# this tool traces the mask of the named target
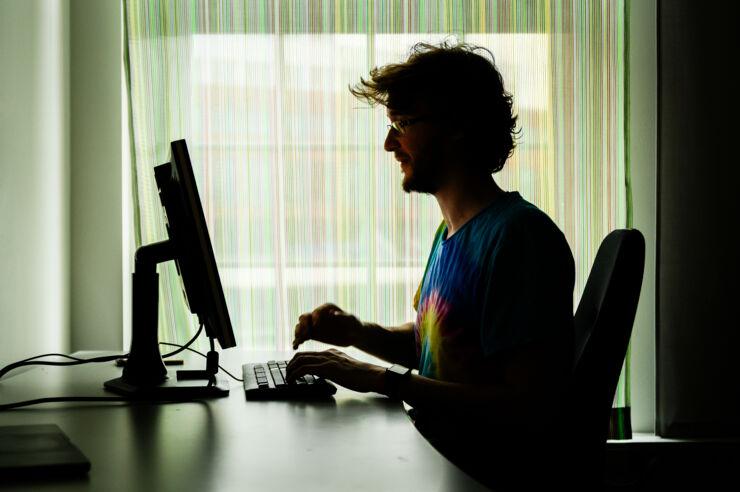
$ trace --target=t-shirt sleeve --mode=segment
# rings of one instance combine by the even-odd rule
[[[489,252],[481,297],[482,311],[480,331],[482,349],[485,356],[522,345],[572,336],[574,261],[565,237],[546,215],[529,213],[526,217],[510,222]]]

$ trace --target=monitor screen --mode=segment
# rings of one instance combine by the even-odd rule
[[[157,166],[154,171],[160,198],[165,214],[167,232],[174,249],[174,259],[184,295],[190,311],[195,314],[204,325],[208,336],[217,339],[222,348],[234,347],[236,343],[202,207],[197,188],[189,154],[185,140],[171,142],[170,155],[170,162]]]

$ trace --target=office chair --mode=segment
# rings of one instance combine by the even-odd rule
[[[608,425],[617,384],[626,354],[637,307],[642,281],[645,256],[645,243],[643,235],[637,230],[616,230],[607,235],[600,246],[574,317],[574,332],[575,336],[573,376],[569,392],[568,417],[570,423],[568,475],[580,489],[595,490],[603,489]]]

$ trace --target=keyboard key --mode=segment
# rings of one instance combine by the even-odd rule
[[[270,369],[270,372],[274,381],[276,386],[284,386],[286,383],[284,378],[280,370],[276,367]]]

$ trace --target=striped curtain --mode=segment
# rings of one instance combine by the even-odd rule
[[[368,0],[130,0],[124,1],[132,144],[132,173],[136,246],[166,238],[152,168],[166,160],[170,140],[187,139],[239,346],[254,349],[288,349],[298,315],[330,300],[366,320],[396,325],[413,319],[412,296],[420,280],[440,213],[433,197],[404,194],[398,167],[382,148],[386,130],[385,110],[365,108],[346,90],[373,67],[405,59],[414,42],[454,39],[487,47],[494,53],[524,130],[516,152],[496,179],[503,189],[515,190],[549,214],[565,233],[577,262],[576,305],[601,240],[613,229],[628,226],[628,170],[626,148],[626,7],[623,1]],[[193,334],[195,322],[185,307],[173,266],[161,270],[160,339],[184,342]],[[620,383],[617,405],[628,406],[628,388]]]

